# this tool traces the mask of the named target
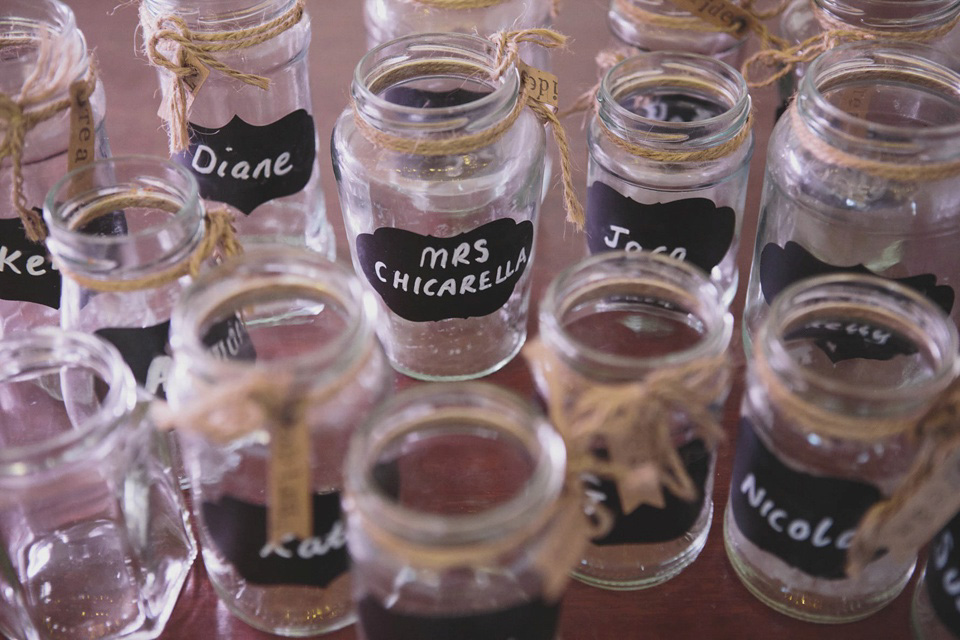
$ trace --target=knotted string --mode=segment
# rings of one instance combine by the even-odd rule
[[[416,3],[434,7],[441,9],[464,10],[487,8],[500,5],[510,1],[511,0],[410,0]],[[560,5],[563,0],[551,0],[551,16],[554,18],[558,17]]]
[[[747,15],[745,22],[736,22],[727,26],[712,23],[694,14],[686,15],[666,15],[645,10],[630,0],[615,0],[616,8],[636,25],[647,27],[651,25],[662,29],[669,29],[708,33],[726,33],[739,38],[746,30],[753,31],[760,39],[764,47],[783,47],[787,45],[786,41],[768,30],[761,22],[765,18],[779,15],[790,1],[783,0],[774,10],[759,14],[753,10],[753,2],[746,2],[740,7]],[[686,9],[681,4],[680,9]]]

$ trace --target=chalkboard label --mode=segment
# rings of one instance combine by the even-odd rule
[[[452,318],[482,317],[495,312],[507,302],[531,261],[534,227],[530,221],[515,222],[511,219],[498,219],[466,233],[444,238],[420,235],[403,229],[379,228],[372,234],[359,234],[356,241],[358,260],[366,278],[391,310],[401,317],[414,322],[437,321]]]
[[[251,125],[236,115],[223,127],[209,128],[190,123],[188,127],[190,138],[189,150],[173,155],[176,161],[189,169],[197,178],[203,198],[227,203],[248,215],[258,206],[271,200],[297,193],[305,187],[312,175],[316,153],[314,119],[305,109],[299,109],[270,124],[263,126]]]
[[[162,398],[165,397],[165,385],[172,360],[167,352],[170,324],[168,320],[152,326],[141,328],[104,328],[96,330],[95,334],[111,343],[117,348],[132,371],[138,384],[148,392]]]
[[[692,263],[707,272],[720,263],[729,251],[735,238],[736,216],[731,207],[719,207],[707,198],[692,198],[654,204],[641,204],[621,194],[607,184],[597,181],[588,188],[587,209],[587,242],[591,254],[614,250],[643,251],[662,254]]]
[[[925,575],[925,585],[933,608],[940,622],[950,630],[956,637],[960,638],[960,551],[960,514],[957,514],[938,535],[932,543]]]
[[[554,640],[558,625],[559,603],[549,604],[540,600],[490,613],[432,617],[398,613],[386,608],[375,597],[367,596],[358,603],[358,616],[363,635],[368,640]]]
[[[0,299],[36,303],[54,309],[60,309],[61,285],[61,275],[54,267],[43,244],[31,242],[27,237],[23,224],[19,218],[0,219]]]
[[[845,579],[845,558],[857,526],[865,512],[882,497],[879,490],[871,485],[844,479],[810,475],[790,469],[768,450],[754,432],[752,425],[745,418],[741,422],[734,463],[730,500],[736,525],[745,537],[761,549],[777,557],[787,564],[811,576],[832,580]]]
[[[212,325],[202,340],[203,344],[208,347],[209,353],[223,360],[246,360],[251,361],[256,359],[256,352],[245,326],[239,317],[234,316]]]
[[[703,440],[697,439],[679,448],[678,452],[690,477],[698,490],[698,497],[692,502],[685,501],[664,490],[665,505],[662,509],[651,505],[642,505],[628,514],[624,514],[617,485],[612,481],[591,476],[587,476],[587,493],[604,504],[614,516],[614,525],[605,537],[593,539],[593,543],[599,546],[666,542],[680,538],[689,531],[699,517],[705,501],[705,488],[709,472],[710,455]]]
[[[344,525],[342,519],[339,491],[313,495],[313,537],[305,539],[290,538],[278,546],[267,541],[267,507],[227,497],[215,502],[203,502],[201,509],[204,523],[219,553],[226,558],[246,581],[259,585],[294,585],[324,588],[348,571],[348,558]]]

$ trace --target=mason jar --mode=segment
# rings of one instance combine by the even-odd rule
[[[12,154],[9,148],[2,152],[5,158],[0,175],[0,197],[5,204],[0,214],[0,334],[58,324],[61,287],[60,276],[53,266],[40,237],[32,239],[12,202],[22,197],[22,205],[32,216],[32,225],[43,225],[39,213],[45,196],[53,184],[76,163],[108,156],[109,152],[104,124],[105,102],[102,84],[95,80],[83,33],[77,27],[73,11],[59,0],[8,0],[0,8],[0,40],[12,40],[18,44],[5,46],[0,64],[0,92],[16,103],[50,90],[53,94],[38,107],[27,104],[26,114],[35,114],[56,104],[49,116],[24,132],[22,153],[18,154],[23,180],[19,190],[15,183]],[[33,83],[24,97],[26,81],[35,74],[46,76],[62,68],[63,72],[54,86]],[[80,112],[70,106],[74,86],[82,92],[84,108]],[[86,144],[70,155],[72,130]],[[10,121],[3,117],[4,137],[9,138]],[[71,116],[77,114],[77,126],[71,127]]]
[[[659,254],[619,252],[591,256],[561,272],[549,285],[540,306],[540,339],[548,357],[532,366],[537,388],[550,410],[551,418],[565,436],[571,457],[587,457],[584,484],[589,495],[614,515],[612,528],[592,540],[573,573],[576,578],[594,586],[619,590],[648,588],[669,580],[694,561],[703,549],[711,525],[718,432],[703,429],[696,418],[702,412],[719,421],[730,384],[723,358],[731,338],[733,322],[718,288],[696,267]],[[658,475],[651,496],[632,497],[628,483],[603,468],[608,461],[637,470],[647,464],[667,466],[668,460],[676,460],[679,475],[685,474],[687,493],[680,493]],[[594,431],[588,424],[590,396],[611,413]],[[685,406],[663,405],[656,384],[683,395]],[[616,391],[631,384],[637,389],[625,405],[620,405]],[[662,443],[663,450],[647,444],[638,445],[635,461],[623,441]],[[620,413],[636,417],[613,424]]]
[[[613,67],[604,77],[597,95],[598,108],[589,126],[586,219],[587,243],[591,253],[614,250],[643,251],[664,254],[693,264],[710,274],[728,304],[736,293],[738,281],[737,254],[745,204],[750,160],[753,152],[751,100],[741,74],[725,63],[702,55],[674,52],[653,52],[630,57]]]
[[[303,0],[142,0],[141,23],[147,56],[156,67],[163,95],[161,111],[171,135],[171,158],[195,174],[203,199],[225,204],[235,211],[237,231],[245,243],[279,243],[304,246],[332,259],[335,254],[335,237],[327,219],[318,158],[319,141],[313,111],[307,53],[311,37],[311,21]],[[209,56],[228,70],[218,70],[204,63],[201,56]],[[183,108],[186,130],[177,127],[177,109]],[[181,93],[187,93],[183,107],[177,105]],[[183,82],[174,73],[189,73]],[[177,43],[185,38],[189,46]]]
[[[514,64],[493,81],[497,47],[487,39],[461,34],[422,34],[396,39],[369,52],[356,67],[352,87],[353,106],[342,113],[333,132],[332,152],[346,231],[355,270],[382,301],[386,317],[377,330],[393,366],[405,374],[428,380],[476,378],[499,369],[517,353],[524,341],[544,163],[545,133],[536,115],[524,106],[521,80]]]
[[[260,247],[205,273],[184,294],[173,313],[171,339],[174,362],[168,388],[169,406],[182,443],[206,572],[222,602],[231,613],[258,629],[285,636],[306,636],[335,630],[353,622],[344,525],[340,509],[343,464],[350,435],[389,391],[393,376],[375,336],[377,305],[351,272],[308,251],[286,247]],[[257,360],[230,359],[229,354],[239,341],[217,329],[241,317]],[[306,531],[295,531],[278,521],[288,503],[282,491],[301,496],[300,512]],[[279,483],[286,471],[301,470],[292,487]]]
[[[416,386],[392,398],[353,436],[346,465],[347,540],[350,551],[360,638],[367,640],[407,640],[516,638],[526,640],[556,640],[560,602],[567,579],[568,555],[581,549],[576,520],[583,519],[578,492],[566,489],[566,452],[562,438],[529,403],[503,389],[482,383]]]
[[[871,615],[897,597],[911,576],[916,559],[896,560],[888,553],[852,577],[846,572],[846,555],[862,515],[901,484],[918,451],[911,431],[954,377],[958,345],[956,327],[937,304],[915,290],[892,281],[862,274],[832,274],[797,282],[779,295],[757,332],[747,378],[724,531],[727,553],[739,578],[756,597],[781,613],[815,622],[844,623]]]
[[[5,567],[0,577],[0,630],[6,638],[63,640],[79,638],[97,639],[154,638],[162,632],[197,553],[187,522],[185,509],[175,482],[151,452],[152,429],[131,372],[114,346],[94,336],[47,327],[0,339],[0,437],[5,444],[0,450],[0,537]],[[47,388],[58,388],[57,394],[43,393]]]
[[[956,321],[960,320],[960,307],[954,303],[960,276],[960,253],[954,250],[960,240],[960,192],[957,188],[960,160],[960,60],[921,45],[860,42],[841,46],[824,53],[809,66],[796,101],[776,125],[770,139],[760,215],[744,315],[745,344],[747,348],[775,297],[790,284],[808,276],[835,272],[873,274],[897,281],[926,295]]]
[[[960,580],[960,556],[958,556],[958,543],[960,543],[960,514],[957,514],[938,534],[931,543],[925,571],[917,582],[912,603],[912,626],[914,638],[918,640],[955,640],[960,637]]]

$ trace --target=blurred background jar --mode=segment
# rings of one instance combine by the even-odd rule
[[[935,303],[914,290],[891,281],[860,274],[833,274],[797,282],[777,298],[757,332],[747,379],[724,531],[727,554],[739,578],[757,598],[781,613],[813,622],[842,623],[868,617],[898,596],[914,571],[915,557],[897,561],[889,554],[866,566],[854,578],[846,572],[847,551],[863,514],[901,484],[918,451],[911,431],[954,378],[958,345],[956,326]]]
[[[34,224],[42,226],[40,210],[47,192],[74,164],[108,156],[109,152],[104,124],[105,102],[102,85],[97,82],[83,34],[77,27],[72,9],[57,0],[9,0],[0,5],[0,93],[1,106],[0,123],[4,144],[1,154],[5,158],[0,177],[0,245],[4,251],[4,268],[0,269],[0,335],[59,323],[60,276],[52,266],[41,237],[32,239],[21,220],[21,215],[29,216]],[[11,119],[16,108],[22,109],[28,123],[20,133],[24,138],[21,152],[10,143],[16,137]],[[71,145],[71,115],[77,115],[76,134],[84,137],[84,149],[79,155]],[[14,155],[19,156],[23,184],[17,188],[14,170]],[[71,107],[72,97],[84,98],[85,108]],[[21,204],[28,213],[20,214],[13,203],[22,196]]]
[[[708,273],[721,290],[727,305],[733,299],[739,279],[736,261],[746,196],[749,165],[753,150],[751,100],[741,75],[727,64],[708,57],[687,53],[659,52],[632,56],[613,67],[604,77],[596,101],[599,106],[590,124],[588,138],[587,243],[591,253],[621,249],[661,253],[690,262]]]
[[[314,121],[307,52],[311,38],[311,21],[303,0],[225,0],[211,3],[194,0],[141,0],[141,19],[147,56],[157,69],[162,92],[161,117],[165,117],[171,137],[170,156],[195,174],[203,199],[227,204],[236,211],[238,233],[246,243],[280,243],[306,247],[331,259],[335,254],[335,237],[327,219],[318,158],[319,139]],[[174,73],[187,73],[183,80],[176,79]]]
[[[960,606],[958,606],[958,583],[957,579],[960,574],[960,557],[957,552],[960,545],[960,514],[957,514],[930,544],[928,558],[924,572],[917,582],[912,603],[912,626],[914,637],[918,640],[954,640],[960,637]]]
[[[960,305],[954,304],[960,276],[960,254],[954,249],[960,241],[960,104],[960,60],[922,45],[863,42],[840,46],[819,56],[804,76],[798,97],[775,127],[770,139],[758,230],[744,313],[745,345],[749,352],[751,340],[776,296],[787,286],[803,278],[826,273],[870,273],[895,280],[925,294],[956,321],[960,319]]]
[[[152,454],[153,425],[148,421],[131,372],[114,346],[94,336],[46,328],[0,339],[0,440],[0,530],[5,568],[0,577],[0,631],[9,638],[87,639],[154,638],[162,632],[197,553],[176,482]]]
[[[171,341],[174,363],[167,391],[174,423],[178,428],[191,487],[192,500],[206,571],[227,610],[258,629],[285,636],[306,636],[332,631],[353,622],[345,533],[340,507],[343,462],[351,433],[391,389],[392,374],[375,335],[377,304],[352,273],[308,251],[276,247],[254,249],[201,276],[183,296],[173,314]],[[304,516],[309,535],[287,530],[273,531],[273,520],[279,512],[277,477],[291,469],[301,469]],[[256,360],[230,359],[239,342],[233,333],[214,339],[236,319],[241,319]],[[299,443],[293,456],[281,456],[290,438]]]

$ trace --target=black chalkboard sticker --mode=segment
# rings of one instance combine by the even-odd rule
[[[175,161],[189,169],[199,181],[201,197],[230,204],[248,215],[260,205],[271,200],[297,193],[305,187],[313,173],[316,150],[314,119],[305,109],[299,109],[270,124],[262,126],[251,125],[236,115],[223,127],[211,128],[189,123],[190,144],[188,150],[174,155]]]
[[[20,218],[0,219],[0,299],[36,303],[54,309],[60,309],[61,287],[61,275],[53,266],[44,245],[31,242],[27,237]]]
[[[643,204],[623,195],[605,183],[596,181],[588,189],[586,216],[587,220],[587,242],[591,254],[614,250],[645,251],[664,254],[689,262],[708,272],[722,261],[732,247],[736,226],[736,214],[731,207],[719,207],[707,198],[688,198],[665,203]]]
[[[104,328],[94,331],[95,335],[105,339],[117,348],[132,371],[137,382],[141,386],[149,393],[165,397],[164,387],[172,361],[167,352],[170,327],[168,320],[152,326],[141,328]]]
[[[960,638],[960,514],[957,514],[932,541],[924,582],[933,608],[940,622],[950,630],[956,637]]]
[[[530,221],[515,222],[511,219],[498,219],[465,233],[445,238],[421,235],[407,230],[392,228],[379,228],[372,234],[359,234],[356,241],[358,261],[366,278],[391,310],[401,317],[414,322],[437,321],[452,318],[482,317],[497,311],[507,302],[532,259],[534,228]]]

